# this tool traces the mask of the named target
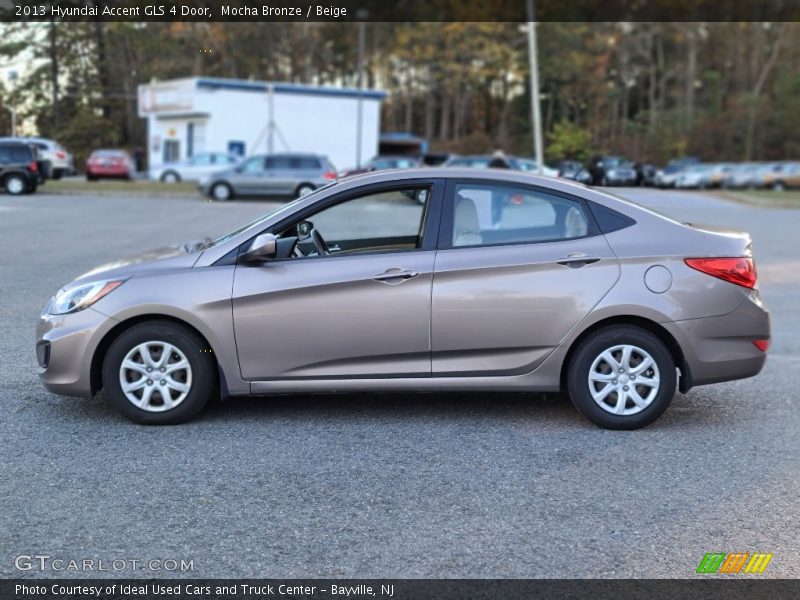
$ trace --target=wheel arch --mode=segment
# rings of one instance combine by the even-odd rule
[[[102,387],[102,373],[104,358],[113,341],[126,331],[139,324],[152,321],[166,321],[185,327],[199,336],[212,352],[213,359],[217,366],[217,378],[223,397],[227,396],[227,387],[224,373],[220,366],[212,345],[208,342],[208,337],[189,322],[174,316],[154,313],[134,316],[119,322],[104,335],[96,347],[92,356],[90,367],[90,386],[92,395],[96,394]]]
[[[680,345],[670,332],[660,324],[648,318],[632,315],[616,315],[605,318],[593,323],[584,330],[573,340],[562,363],[560,375],[560,385],[562,390],[567,389],[567,374],[573,356],[584,340],[598,330],[613,325],[630,325],[639,327],[655,335],[667,348],[680,371],[681,375],[679,379],[679,390],[683,393],[687,392],[692,386],[692,378],[690,369]]]

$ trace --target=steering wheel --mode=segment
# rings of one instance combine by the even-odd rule
[[[315,227],[310,233],[311,238],[314,245],[317,251],[318,255],[323,256],[330,256],[330,251],[325,241],[321,235]]]

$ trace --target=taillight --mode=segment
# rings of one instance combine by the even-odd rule
[[[757,280],[757,276],[754,262],[752,258],[746,257],[733,257],[731,258],[693,258],[685,259],[685,263],[692,268],[715,277],[747,288],[754,288]]]
[[[28,165],[28,169],[31,173],[35,173],[38,172],[38,165],[36,161],[30,161],[32,162]]]
[[[56,158],[62,160],[66,158],[66,154],[64,152],[60,151],[56,151],[55,154]]]
[[[333,180],[337,179],[337,173],[334,171],[328,171],[323,174],[323,178],[329,180]]]
[[[768,350],[770,341],[769,339],[763,339],[759,340],[754,340],[753,343],[760,351],[765,352]]]

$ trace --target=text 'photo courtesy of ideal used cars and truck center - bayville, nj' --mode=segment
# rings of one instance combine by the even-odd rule
[[[214,2],[58,1],[41,4],[0,0],[0,279],[3,289],[0,389],[0,598],[531,598],[793,598],[800,595],[798,394],[800,355],[800,7],[774,0],[753,7],[731,2],[569,3],[541,0],[485,2]]]

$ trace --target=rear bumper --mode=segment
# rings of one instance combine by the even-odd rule
[[[758,298],[758,292],[752,292],[737,309],[727,315],[662,323],[678,342],[682,349],[692,385],[701,385],[746,378],[757,375],[762,369],[766,360],[766,352],[761,351],[753,344],[754,340],[770,339],[770,320],[768,312]]]

